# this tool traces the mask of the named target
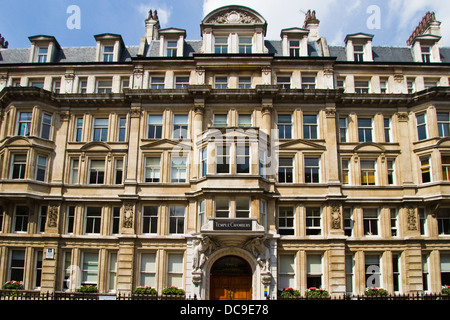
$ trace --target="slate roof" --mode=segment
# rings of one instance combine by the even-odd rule
[[[410,47],[401,47],[373,46],[373,54],[374,62],[413,63],[412,51]],[[95,62],[96,58],[96,47],[62,47],[55,62],[66,63],[80,63]],[[27,63],[29,58],[30,48],[18,49],[13,48],[9,49],[0,49],[0,64],[14,64]],[[195,54],[201,53],[202,40],[187,40],[185,43],[185,48],[184,57],[191,57]],[[282,47],[281,40],[265,40],[265,45],[269,53],[277,57],[282,57]],[[329,46],[330,57],[336,57],[336,61],[345,62],[346,58],[345,47],[339,46]],[[121,62],[130,62],[133,57],[137,57],[139,46],[127,46],[122,52]],[[148,58],[155,57],[159,57],[160,41],[156,40],[150,43],[147,47],[144,56]],[[310,57],[320,57],[320,51],[316,42],[308,42],[308,53]],[[450,63],[450,47],[444,47],[440,49],[443,64],[444,63]]]

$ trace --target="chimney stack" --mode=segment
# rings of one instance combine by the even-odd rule
[[[5,38],[1,36],[1,33],[0,35],[0,49],[3,48],[5,49],[8,48],[9,43],[7,42],[9,41],[5,41]]]
[[[148,18],[145,21],[146,32],[145,35],[147,42],[148,43],[149,43],[153,40],[157,40],[159,39],[159,35],[160,25],[159,20],[156,9],[153,13],[150,9]]]
[[[425,35],[429,34],[430,35],[441,36],[440,28],[441,22],[437,21],[435,15],[435,13],[433,12],[428,11],[419,24],[413,32],[407,41],[407,45],[411,47],[412,41],[413,43],[414,38],[420,35]]]
[[[319,32],[319,26],[320,22],[321,21],[316,18],[316,12],[314,11],[309,10],[306,14],[304,23],[303,28],[311,30],[310,31],[309,36],[309,40],[313,41],[317,41],[320,37]]]

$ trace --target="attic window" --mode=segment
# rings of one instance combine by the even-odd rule
[[[364,60],[364,46],[360,45],[355,45],[354,48],[354,61],[357,62],[363,62]]]
[[[104,46],[103,53],[103,61],[106,62],[111,62],[113,61],[114,51],[114,47],[112,46]]]
[[[242,54],[251,54],[252,52],[252,38],[250,37],[240,37],[239,40],[239,53]]]
[[[176,57],[177,55],[177,41],[168,41],[167,44],[167,57]]]
[[[227,54],[228,52],[228,38],[224,37],[219,37],[215,38],[215,53],[218,54]]]
[[[289,42],[289,52],[291,57],[299,57],[300,55],[300,40],[292,40],[290,41]]]
[[[37,54],[37,62],[40,63],[45,63],[47,62],[48,48],[46,47],[38,47]]]
[[[429,46],[422,46],[421,49],[422,57],[422,61],[425,63],[430,63],[431,61],[431,47]]]

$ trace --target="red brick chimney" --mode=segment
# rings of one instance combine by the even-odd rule
[[[5,38],[1,36],[1,33],[0,36],[0,48],[8,48],[8,43],[9,42],[5,41]]]

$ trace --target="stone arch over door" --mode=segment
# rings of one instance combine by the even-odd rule
[[[235,247],[231,247],[218,250],[209,257],[205,272],[205,287],[204,285],[205,292],[204,296],[211,300],[210,290],[211,282],[211,272],[212,268],[217,261],[225,257],[230,256],[234,256],[242,259],[246,261],[251,268],[252,276],[252,299],[256,299],[257,290],[254,290],[259,287],[258,283],[259,275],[259,268],[257,268],[257,263],[254,257],[247,251],[243,249]]]

